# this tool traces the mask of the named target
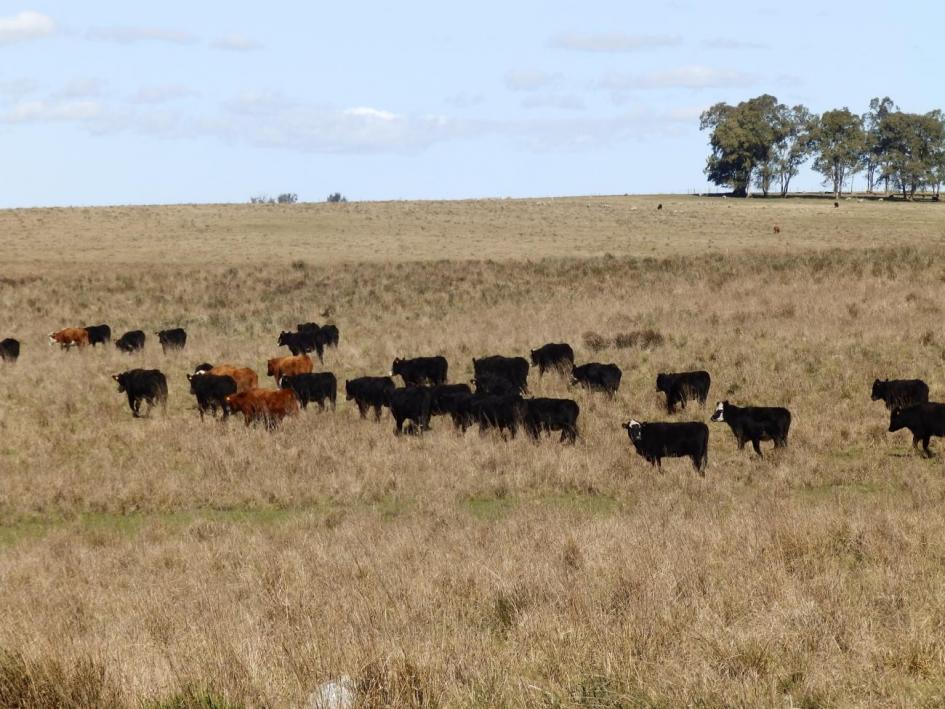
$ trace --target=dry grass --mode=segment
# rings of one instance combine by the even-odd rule
[[[601,204],[640,204],[646,199],[608,199],[510,203],[351,205],[331,215],[351,249],[289,248],[292,226],[274,236],[249,224],[251,208],[183,208],[92,211],[87,233],[105,232],[100,256],[85,242],[76,248],[82,267],[60,263],[71,241],[57,226],[86,214],[0,213],[0,223],[23,218],[32,231],[10,237],[16,268],[1,280],[2,330],[25,341],[20,363],[0,368],[0,704],[31,706],[299,706],[321,682],[350,675],[366,706],[917,706],[945,702],[945,520],[943,463],[912,454],[907,433],[886,434],[886,412],[868,397],[875,376],[924,376],[938,401],[945,397],[941,294],[945,276],[939,210],[933,205],[825,205],[681,199],[688,220],[655,239],[654,258],[631,258]],[[453,381],[468,379],[473,355],[523,353],[547,341],[569,341],[579,361],[617,362],[625,372],[617,399],[573,392],[582,409],[577,446],[454,434],[440,418],[424,438],[394,438],[389,417],[374,425],[341,400],[335,414],[310,411],[273,433],[198,419],[183,376],[199,361],[228,361],[263,369],[280,329],[318,316],[330,304],[343,341],[325,362],[340,378],[386,371],[395,355],[445,354]],[[726,427],[712,425],[708,475],[700,480],[686,460],[667,460],[662,476],[630,453],[622,420],[664,418],[654,382],[657,371],[700,368],[714,376],[710,399],[789,406],[795,414],[790,447],[761,461],[737,449]],[[164,357],[155,342],[130,359],[113,349],[65,353],[46,347],[42,337],[57,326],[106,321],[117,331],[184,324],[192,335],[185,352]],[[172,389],[167,415],[134,421],[107,374],[130,365],[161,367]],[[168,233],[138,252],[121,238],[180,218],[180,210],[216,215],[211,236]],[[426,216],[447,245],[428,263],[415,248]],[[228,229],[249,245],[210,259],[208,244]],[[534,394],[568,395],[561,378],[532,376]],[[414,235],[369,255],[372,238],[384,231]],[[482,244],[468,245],[449,215],[465,216]],[[571,251],[616,255],[559,259],[581,213]],[[328,207],[301,207],[297,214],[325,220]],[[546,244],[536,243],[542,227],[561,218]],[[842,236],[813,226],[844,220]],[[675,417],[705,419],[712,411],[695,408]],[[47,244],[27,257],[20,239]],[[769,236],[774,220],[784,228],[778,243]],[[519,218],[532,225],[524,248]],[[633,244],[650,238],[629,228]],[[888,227],[889,248],[875,247]],[[665,217],[678,208],[663,197]]]

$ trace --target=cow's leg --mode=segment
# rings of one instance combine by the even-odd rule
[[[360,400],[356,400],[356,403],[359,410],[359,414],[361,419],[366,418],[367,405]]]
[[[918,435],[913,434],[913,439],[912,446],[915,450],[916,449],[918,448],[918,444],[921,439]]]
[[[374,407],[375,421],[379,421],[381,417],[381,405],[374,405]]]
[[[932,453],[929,448],[931,436],[925,436],[923,439],[923,444],[924,454],[928,457],[932,457]]]
[[[395,435],[401,435],[402,431],[403,419],[399,417],[395,417]]]
[[[758,455],[763,458],[763,455],[760,446],[760,439],[753,439],[752,444],[753,448]]]
[[[744,437],[739,437],[737,438],[738,448],[739,450],[743,450],[745,445],[747,441]]]
[[[128,403],[134,417],[138,417],[138,403],[135,398],[130,391],[127,394]]]

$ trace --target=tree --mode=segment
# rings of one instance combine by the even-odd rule
[[[799,173],[800,167],[809,157],[811,149],[811,134],[817,119],[804,105],[797,105],[790,109],[785,106],[781,106],[781,136],[774,147],[774,160],[776,168],[776,174],[779,180],[780,192],[782,197],[787,195],[791,179]]]
[[[811,134],[811,147],[816,156],[813,166],[814,170],[823,175],[825,184],[831,184],[835,200],[841,195],[845,180],[861,167],[866,145],[866,135],[864,131],[862,118],[844,108],[825,112],[817,122]]]
[[[882,157],[882,175],[884,179],[892,179],[904,198],[911,199],[919,189],[928,186],[934,189],[940,181],[939,168],[945,148],[945,120],[941,111],[936,110],[925,114],[906,113],[898,111],[886,115],[880,125],[878,133],[878,141]]]
[[[340,192],[336,192],[329,195],[326,201],[330,203],[344,203],[348,201]]]
[[[864,165],[867,181],[867,192],[872,193],[874,189],[877,171],[882,161],[882,149],[879,138],[880,127],[884,119],[891,112],[900,110],[891,98],[887,96],[881,99],[876,97],[871,100],[869,111],[863,115],[864,128],[867,134],[868,145],[864,157]],[[886,178],[886,191],[888,191],[888,178]]]
[[[773,146],[779,139],[779,116],[777,98],[766,94],[732,106],[724,103],[715,104],[700,115],[700,130],[711,129],[710,146],[712,151],[707,160],[705,172],[709,180],[717,185],[731,187],[735,196],[747,196],[755,170],[768,164]],[[770,179],[766,177],[765,185],[770,185]],[[766,168],[762,171],[767,175],[771,171]]]
[[[293,193],[281,193],[277,198],[277,203],[282,204],[293,204],[297,203],[298,199],[297,194]]]

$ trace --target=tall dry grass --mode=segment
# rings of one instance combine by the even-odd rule
[[[326,264],[313,255],[303,263],[120,265],[105,258],[93,268],[23,264],[0,284],[4,331],[25,340],[20,363],[0,369],[0,668],[0,697],[32,697],[33,705],[300,706],[320,683],[349,675],[365,705],[520,706],[917,706],[945,702],[943,462],[913,455],[907,433],[886,434],[886,412],[868,396],[876,376],[923,376],[937,400],[945,396],[941,246],[911,247],[724,254],[699,256]],[[243,363],[263,371],[280,329],[313,318],[330,304],[342,341],[324,366],[344,378],[385,372],[396,355],[445,354],[454,382],[470,378],[472,356],[520,353],[548,341],[570,341],[579,361],[614,361],[625,373],[617,399],[573,392],[556,376],[530,379],[535,394],[574,396],[582,408],[577,446],[454,433],[443,419],[424,438],[394,438],[392,420],[364,421],[342,400],[336,413],[308,412],[271,433],[237,422],[199,421],[183,377],[199,361]],[[661,475],[631,453],[621,421],[665,418],[654,384],[657,371],[705,367],[714,376],[710,399],[788,406],[795,415],[789,448],[760,460],[738,450],[726,427],[712,425],[708,475],[699,479],[686,460],[668,460]],[[185,352],[164,356],[155,342],[131,358],[111,348],[67,353],[46,347],[43,335],[58,326],[104,321],[115,330],[184,325],[191,335]],[[130,366],[160,367],[171,387],[168,415],[134,421],[108,374]],[[675,418],[707,419],[712,410],[695,407]]]

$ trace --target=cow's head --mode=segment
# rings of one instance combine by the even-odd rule
[[[890,418],[890,422],[888,430],[890,432],[895,432],[907,426],[907,417],[904,415],[905,411],[901,408],[896,408],[891,411]]]
[[[669,386],[668,377],[665,373],[658,373],[656,381],[656,390],[659,391],[666,392]]]
[[[125,392],[126,378],[127,372],[123,373],[113,374],[112,377],[117,383],[119,392]]]
[[[886,389],[886,381],[882,381],[878,379],[875,379],[872,388],[871,396],[871,400],[875,401],[881,399],[885,393]]]
[[[289,377],[285,375],[279,376],[278,383],[279,389],[290,389]]]
[[[728,400],[717,402],[716,408],[714,412],[710,418],[711,421],[720,422],[724,422],[725,420],[724,415],[725,409],[728,405]]]
[[[206,362],[199,364],[195,367],[194,374],[204,374],[209,372],[213,369],[213,365],[209,363]]]
[[[349,380],[345,380],[345,386],[346,400],[354,399]]]
[[[531,365],[535,366],[539,365],[536,359],[536,350],[531,350],[530,353]]]
[[[286,331],[282,331],[278,338],[277,344],[280,346],[286,346],[293,338],[296,333]]]
[[[642,439],[644,424],[638,421],[632,419],[621,426],[626,429],[631,440],[635,441],[639,441]]]
[[[400,358],[395,358],[392,364],[392,367],[387,375],[392,377],[401,373],[402,365],[404,360]]]
[[[278,365],[279,359],[275,358],[277,359],[272,359],[268,360],[267,365],[267,375],[271,376],[275,373],[277,365]]]

